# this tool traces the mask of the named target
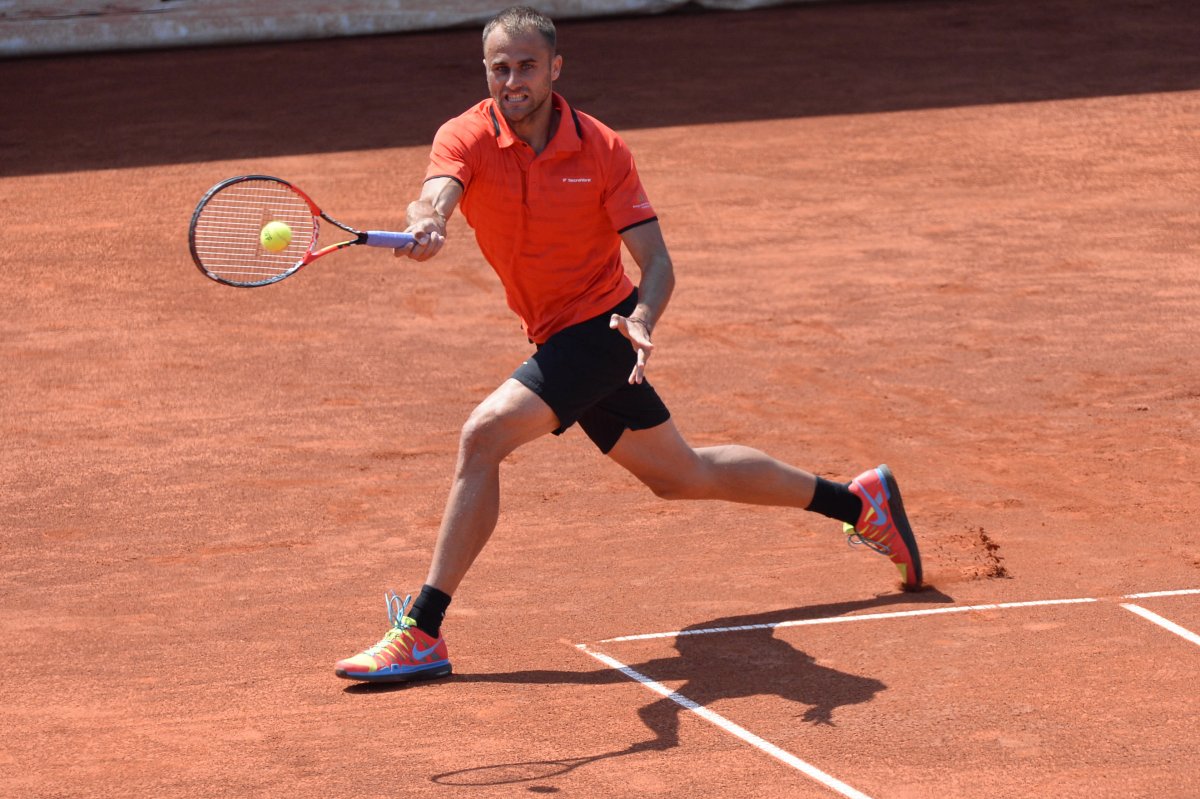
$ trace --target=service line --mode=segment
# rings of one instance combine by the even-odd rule
[[[1181,626],[1138,605],[1130,603],[1122,603],[1122,607],[1173,633],[1174,633],[1196,645],[1200,645],[1200,636]]]
[[[745,631],[753,630],[840,623],[981,611],[1026,607],[1088,603],[1099,602],[1094,598],[1044,600],[933,608],[916,610],[829,617],[737,626],[694,629],[623,636],[603,640],[598,643],[610,643]]]
[[[729,720],[717,713],[667,687],[606,654],[592,649],[587,644],[576,644],[577,648],[609,667],[618,671],[652,691],[663,696],[729,733],[849,799],[871,799],[867,795]]]
[[[618,671],[652,691],[672,701],[709,722],[849,799],[870,799],[865,794],[683,695],[676,692],[605,653],[592,649],[588,644],[580,643],[575,647],[609,667]],[[931,608],[916,610],[829,617],[748,625],[707,628],[622,636],[602,640],[598,643],[613,643],[743,631],[958,613],[1032,607],[1093,603],[1100,602],[1096,597],[1042,600]],[[1121,603],[1122,607],[1200,646],[1200,636],[1133,603]],[[1123,595],[1123,599],[1200,595],[1200,588]]]
[[[1166,597],[1193,595],[1200,595],[1200,589],[1184,589],[1180,590],[1163,591],[1129,594],[1121,598],[1127,599],[1136,599]]]
[[[681,630],[621,636],[602,640],[598,643],[614,643],[755,630],[900,618],[1032,607],[1094,603],[1099,602],[1099,598],[1085,597],[1078,598],[1039,600],[931,608],[914,610],[839,616],[758,624]],[[1200,595],[1200,589],[1175,590],[1123,595],[1122,599],[1149,598],[1194,595]]]

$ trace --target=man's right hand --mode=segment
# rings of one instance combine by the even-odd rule
[[[394,249],[394,256],[399,257],[408,257],[417,261],[426,261],[438,253],[444,245],[446,239],[444,228],[436,219],[431,218],[424,220],[419,220],[405,231],[411,233],[416,237],[416,241],[403,247]]]
[[[447,233],[447,221],[462,195],[462,185],[453,179],[445,176],[427,180],[423,185],[420,197],[408,205],[406,216],[408,223],[407,231],[416,237],[415,243],[393,250],[396,257],[406,256],[418,261],[425,261],[436,255],[444,245]]]

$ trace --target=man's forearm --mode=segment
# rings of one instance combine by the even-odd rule
[[[435,222],[439,233],[445,234],[446,224],[446,216],[435,207],[433,202],[427,199],[422,198],[414,201],[408,205],[406,213],[407,223],[410,227],[430,219]]]
[[[639,286],[639,303],[629,318],[641,319],[649,329],[653,329],[667,306],[675,285],[673,266],[669,257],[664,253],[642,267],[642,274]]]
[[[407,207],[406,215],[409,227],[431,222],[441,235],[446,234],[446,223],[462,195],[462,189],[460,184],[448,178],[435,178],[423,184],[421,195]]]

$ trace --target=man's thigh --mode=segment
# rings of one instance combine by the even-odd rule
[[[552,409],[535,393],[515,379],[510,378],[505,381],[476,407],[465,425],[463,434],[464,444],[478,449],[485,448],[493,451],[502,457],[520,446],[555,430],[559,422]]]

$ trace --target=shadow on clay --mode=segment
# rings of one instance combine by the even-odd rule
[[[682,682],[676,693],[703,706],[729,698],[774,695],[803,707],[801,721],[815,725],[836,725],[835,712],[840,708],[871,701],[886,685],[873,677],[849,673],[821,665],[812,656],[775,637],[773,627],[708,634],[702,631],[718,628],[777,624],[783,622],[833,617],[900,604],[953,603],[953,598],[932,587],[920,592],[892,594],[863,600],[809,606],[756,614],[711,619],[688,626],[674,639],[675,655],[629,664],[633,670],[659,682]],[[477,786],[533,782],[560,776],[587,764],[641,752],[666,750],[679,745],[679,724],[683,706],[663,697],[638,709],[637,714],[652,736],[621,749],[580,757],[504,763],[467,768],[433,775],[430,780],[443,785]],[[456,674],[444,682],[604,685],[627,683],[631,678],[613,669],[605,668],[591,671],[529,670],[500,673]],[[349,693],[368,693],[410,688],[416,685],[356,685],[345,689]]]
[[[559,44],[565,66],[558,87],[571,103],[618,130],[926,109],[1189,90],[1200,87],[1200,50],[1193,39],[1200,22],[1200,5],[1190,0],[1042,0],[1032,3],[986,0],[901,3],[875,2],[806,3],[740,12],[680,12],[648,17],[559,21]],[[1,103],[12,107],[6,117],[20,120],[12,136],[0,136],[0,175],[18,175],[429,145],[440,124],[486,96],[478,28],[330,40],[0,61]],[[263,86],[270,86],[270,103],[263,103]],[[381,154],[380,170],[393,168]]]

